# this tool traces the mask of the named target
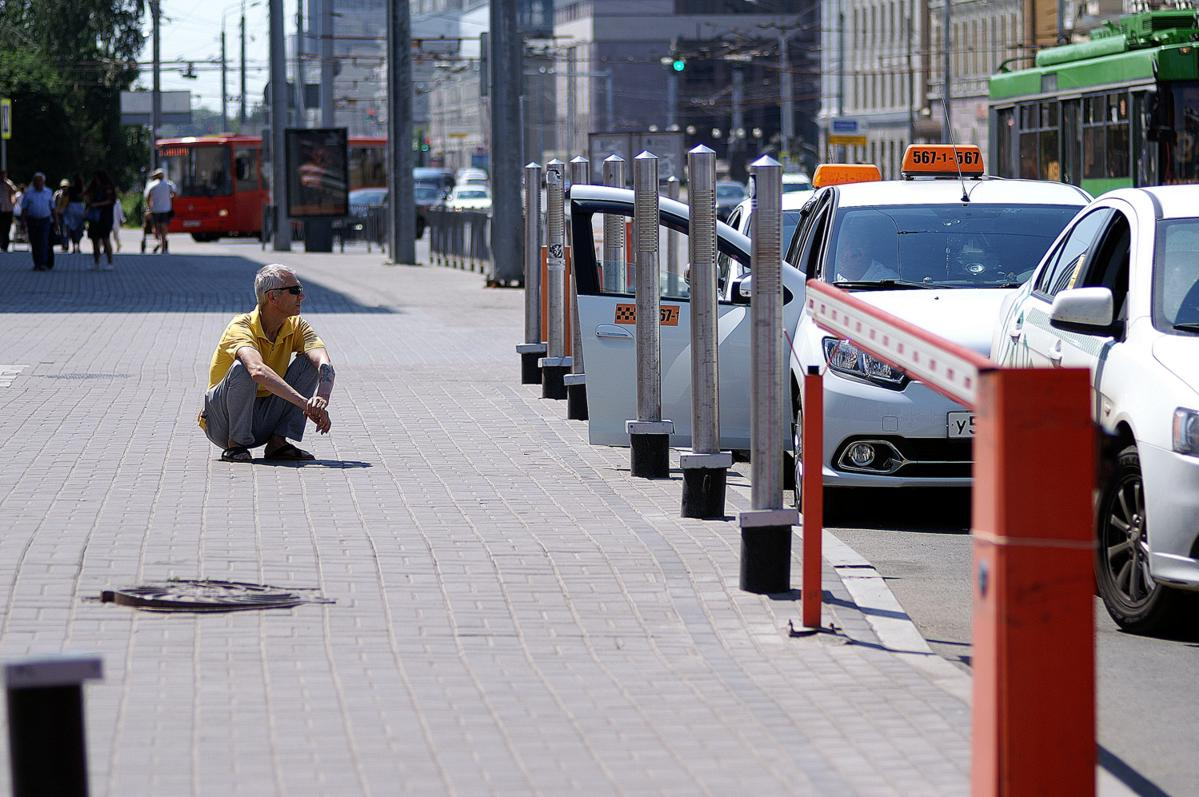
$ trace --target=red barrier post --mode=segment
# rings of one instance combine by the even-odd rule
[[[974,449],[973,530],[974,545],[973,736],[972,791],[975,797],[1040,794],[1085,797],[1096,792],[1094,608],[1092,591],[1094,435],[1089,409],[1090,379],[1086,369],[986,370],[980,376]]]
[[[823,454],[823,386],[819,366],[810,366],[805,374],[802,407],[802,547],[802,582],[801,593],[803,626],[810,629],[821,628],[822,608],[822,566],[823,492],[822,466]]]

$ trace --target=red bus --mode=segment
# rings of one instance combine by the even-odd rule
[[[162,168],[178,190],[173,206],[175,214],[168,231],[189,233],[198,241],[212,241],[224,236],[258,236],[261,230],[263,211],[269,201],[267,180],[263,172],[262,145],[260,136],[222,134],[157,140],[157,146]],[[368,187],[386,187],[386,137],[350,136],[349,143],[350,190]]]

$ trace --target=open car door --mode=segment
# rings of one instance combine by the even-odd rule
[[[596,261],[595,215],[609,213],[632,218],[633,191],[599,186],[575,186],[571,192],[571,224],[589,419],[589,439],[592,444],[629,446],[625,422],[636,418],[635,299],[632,292],[604,291],[604,269],[629,267],[625,263],[611,264]],[[733,282],[749,272],[750,240],[722,223],[717,224],[719,262],[724,299],[718,304],[719,332],[720,448],[727,450],[750,449],[750,306],[733,288]],[[660,319],[660,345],[662,373],[662,417],[675,423],[670,445],[682,448],[691,445],[691,321],[687,284],[683,280],[676,295],[667,292],[668,281],[663,274]],[[784,330],[794,330],[804,305],[804,277],[799,271],[783,263]],[[666,198],[659,198],[660,227],[688,234],[688,206]],[[789,359],[786,337],[779,341],[786,363]],[[632,285],[631,277],[619,284]],[[791,407],[789,398],[780,406]],[[679,251],[687,252],[685,241]],[[789,428],[786,418],[781,428]]]

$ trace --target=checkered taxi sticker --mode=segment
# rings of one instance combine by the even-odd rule
[[[636,325],[636,304],[616,304],[614,323],[619,324]],[[660,317],[659,322],[661,326],[678,326],[679,320],[679,305],[662,305],[659,307]]]

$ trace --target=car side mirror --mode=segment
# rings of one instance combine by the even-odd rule
[[[750,304],[752,295],[752,275],[745,275],[735,279],[733,283],[731,295],[731,300],[733,304]]]
[[[1087,287],[1065,290],[1055,295],[1050,312],[1050,324],[1057,329],[1086,332],[1108,331],[1114,322],[1114,301],[1111,289],[1104,287]]]

